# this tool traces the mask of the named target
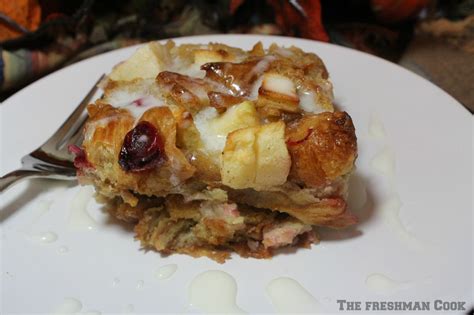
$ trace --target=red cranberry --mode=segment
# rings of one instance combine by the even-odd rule
[[[74,166],[79,170],[81,170],[87,168],[91,168],[93,167],[89,161],[88,161],[85,153],[83,149],[76,145],[72,145],[72,144],[68,146],[68,151],[73,154],[75,155],[74,162]]]
[[[144,98],[140,98],[135,100],[131,103],[139,107],[140,105],[141,107],[144,103]]]
[[[142,121],[135,126],[132,130],[127,133],[123,142],[119,156],[119,164],[124,171],[138,172],[155,168],[161,165],[165,161],[164,145],[163,141],[158,131],[150,122]]]

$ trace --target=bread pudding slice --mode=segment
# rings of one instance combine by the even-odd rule
[[[170,40],[165,45],[153,42],[139,48],[133,56],[116,66],[103,83],[104,96],[88,106],[89,118],[85,126],[82,148],[75,148],[79,182],[95,186],[98,198],[109,205],[110,213],[120,219],[135,224],[136,236],[144,246],[168,254],[177,252],[195,256],[207,256],[222,263],[233,251],[245,257],[269,258],[276,248],[287,246],[307,246],[317,241],[315,230],[317,226],[342,228],[356,223],[358,219],[347,210],[347,184],[357,156],[357,146],[354,126],[349,114],[335,110],[332,103],[332,88],[326,68],[320,58],[295,47],[285,48],[272,45],[266,50],[259,42],[249,51],[218,44],[177,46]]]

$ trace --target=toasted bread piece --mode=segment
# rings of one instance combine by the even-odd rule
[[[287,128],[287,140],[288,148],[292,158],[292,164],[291,175],[292,179],[302,182],[309,187],[316,187],[327,184],[339,177],[352,172],[357,154],[357,147],[355,131],[351,118],[346,112],[337,112],[333,113],[327,112],[318,115],[306,116],[290,124]]]

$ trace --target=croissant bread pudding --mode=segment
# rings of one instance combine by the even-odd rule
[[[346,200],[348,182],[357,154],[355,130],[349,114],[334,110],[332,102],[332,88],[326,68],[319,57],[295,47],[285,48],[273,44],[266,50],[259,42],[249,51],[213,43],[205,45],[177,45],[171,41],[164,44],[153,42],[141,47],[127,60],[117,65],[102,83],[104,95],[88,107],[89,118],[85,126],[82,148],[73,147],[79,183],[95,185],[98,200],[108,204],[111,214],[121,220],[133,223],[137,238],[145,248],[155,249],[163,254],[182,253],[196,257],[204,255],[222,263],[233,251],[244,257],[270,258],[275,249],[286,246],[308,247],[319,240],[314,229],[318,226],[341,228],[357,223],[356,217],[348,212]]]

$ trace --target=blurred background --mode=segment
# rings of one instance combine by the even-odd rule
[[[414,71],[442,88],[453,96],[469,110],[474,113],[474,0],[223,0],[219,1],[199,0],[67,0],[0,0],[0,102],[27,84],[59,68],[100,53],[150,40],[192,35],[224,33],[245,33],[293,36],[338,44],[379,56]]]

